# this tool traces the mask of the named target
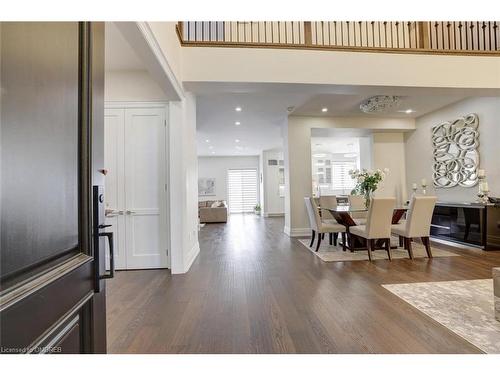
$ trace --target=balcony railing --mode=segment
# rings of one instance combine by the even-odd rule
[[[389,52],[430,53],[489,55],[500,55],[500,22],[494,21],[413,22],[399,21],[386,22],[376,21],[320,21],[310,22],[306,21],[286,22],[279,21],[239,22],[178,22],[177,31],[182,46],[213,47],[247,47],[270,48],[302,48],[375,52]]]

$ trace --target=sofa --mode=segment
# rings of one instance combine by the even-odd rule
[[[200,223],[226,223],[227,221],[228,212],[227,205],[225,201],[217,201],[210,200],[206,201],[199,201],[199,219]]]

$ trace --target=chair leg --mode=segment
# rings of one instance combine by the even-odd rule
[[[345,253],[346,249],[346,233],[344,232],[341,233],[342,243],[342,249]]]
[[[403,247],[403,236],[399,235],[399,247]]]
[[[318,238],[316,248],[316,250],[314,251],[318,252],[320,247],[321,241],[324,234],[318,233]]]
[[[312,230],[311,240],[309,248],[310,247],[312,247],[314,243],[316,231],[314,230]]]
[[[321,234],[322,240],[323,240],[325,236],[325,233],[323,233]]]
[[[391,262],[392,260],[392,256],[390,244],[390,238],[386,239],[385,240],[385,248],[387,252],[388,256],[388,258]]]
[[[333,242],[335,246],[337,246],[338,240],[338,233],[333,233]]]
[[[411,242],[412,242],[411,238],[406,238],[405,236],[405,248],[408,252],[409,256],[410,259],[414,259],[414,255],[413,253],[412,246]]]
[[[430,244],[430,240],[429,237],[421,237],[421,239],[423,243],[425,246],[428,257],[431,258],[433,257]]]
[[[329,233],[329,245],[333,245],[333,233]]]
[[[367,242],[367,247],[369,260],[371,263],[372,259],[372,252],[373,244],[374,244],[373,240],[368,239],[366,240]]]

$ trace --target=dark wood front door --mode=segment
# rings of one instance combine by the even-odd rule
[[[39,23],[20,23],[2,22],[0,26],[0,79],[1,85],[0,126],[0,208],[1,226],[0,245],[0,353],[83,353],[102,352],[106,351],[105,302],[105,284],[100,278],[99,258],[104,256],[99,250],[100,239],[95,240],[96,233],[94,219],[100,206],[93,205],[92,185],[104,185],[98,170],[102,168],[103,103],[104,25],[100,23],[55,22]]]

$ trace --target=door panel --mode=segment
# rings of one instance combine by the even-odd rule
[[[115,247],[114,252],[116,269],[126,269],[125,237],[121,234],[125,232],[125,215],[124,166],[124,109],[106,109],[105,114],[105,139],[104,152],[105,168],[107,172],[105,179],[106,193],[106,199],[105,203],[106,211],[106,218],[105,223],[112,226],[107,230],[114,233]],[[106,268],[109,269],[109,244],[106,242],[105,246],[106,250]]]
[[[36,23],[32,24],[7,22],[2,24],[1,41],[1,181],[1,248],[0,271],[3,280],[66,252],[78,249],[78,88],[79,84],[78,65],[79,28],[77,23]]]
[[[161,268],[167,266],[166,242],[166,203],[165,180],[165,110],[161,108],[127,108],[125,114],[125,206],[127,261],[127,268]]]
[[[98,161],[102,159],[102,144],[92,142],[94,133],[98,139],[102,130],[103,86],[102,75],[104,60],[102,51],[104,32],[102,23],[20,22],[0,23],[1,46],[0,77],[1,81],[0,126],[1,239],[0,258],[0,345],[2,352],[23,353],[51,353],[59,351],[86,353],[105,350],[105,310],[92,308],[105,300],[105,294],[96,292],[96,262],[100,249],[92,243],[92,198],[93,168],[101,168]],[[61,344],[60,350],[50,348]],[[100,343],[95,342],[98,335]]]

